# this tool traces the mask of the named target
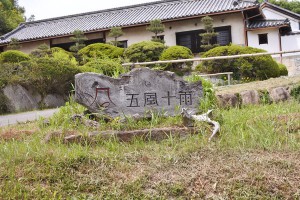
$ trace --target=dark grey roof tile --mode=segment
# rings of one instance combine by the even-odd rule
[[[257,21],[252,21],[247,23],[247,28],[250,29],[254,29],[265,28],[274,27],[289,26],[290,24],[289,20],[255,20]]]

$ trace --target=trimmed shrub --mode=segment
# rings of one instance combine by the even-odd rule
[[[95,59],[87,63],[83,66],[83,71],[87,72],[88,71],[99,73],[101,73],[108,76],[114,77],[118,77],[119,75],[120,74],[125,72],[125,70],[121,64],[120,61],[109,59]]]
[[[23,61],[27,61],[31,59],[30,58],[29,55],[26,54],[20,51],[16,50],[8,50],[10,51],[6,51],[0,54],[0,62],[3,63],[7,62],[8,63],[18,63]]]
[[[279,68],[277,62],[273,60],[272,56],[267,55],[263,56],[247,57],[243,58],[229,59],[218,60],[204,61],[195,68],[201,72],[210,73],[233,72],[233,78],[239,80],[245,78],[253,80],[264,80],[273,77],[278,77],[280,74]],[[210,57],[220,56],[235,55],[243,54],[260,53],[265,52],[264,50],[250,47],[244,47],[236,45],[232,45],[230,46],[223,46],[212,49],[203,54],[203,58]]]
[[[125,50],[124,55],[130,62],[142,62],[155,61],[159,60],[159,58],[161,54],[165,48],[164,44],[158,42],[148,41],[144,41],[142,42],[136,43],[131,45]]]
[[[43,45],[40,45],[36,48],[38,49],[36,49],[30,53],[30,56],[34,58],[38,58],[43,57],[50,56],[52,52],[51,51],[49,46],[45,44],[41,44]]]
[[[187,59],[192,58],[194,57],[190,49],[186,47],[180,46],[172,46],[163,51],[160,57],[160,60],[170,60]],[[192,62],[188,62],[184,63],[172,63],[164,65],[166,71],[167,70],[172,71],[179,75],[183,75],[184,72],[187,72],[191,70]]]
[[[278,63],[279,68],[279,72],[280,76],[287,76],[288,75],[288,71],[286,66],[284,64]]]
[[[86,46],[77,53],[81,56],[81,57],[84,64],[92,60],[92,59],[105,58],[109,58],[113,59],[114,58],[118,58],[123,56],[124,50],[123,48],[117,47],[113,45],[101,43],[97,43]]]
[[[2,68],[4,68],[8,78],[3,80],[3,85],[8,84],[19,84],[24,86],[27,88],[31,88],[43,95],[52,93],[63,94],[67,94],[72,89],[71,84],[74,83],[74,78],[75,74],[80,73],[79,67],[67,60],[45,56],[45,57],[31,59],[30,61],[24,61],[17,64],[3,65]],[[1,76],[0,81],[1,83]]]
[[[58,47],[55,47],[50,49],[51,53],[51,57],[53,57],[53,58],[58,60],[62,60],[66,62],[70,62],[71,66],[72,64],[73,66],[78,65],[78,63],[72,53],[67,51],[63,49]]]

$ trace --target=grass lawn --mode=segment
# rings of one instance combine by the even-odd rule
[[[198,135],[192,135],[185,138],[170,138],[160,142],[136,140],[130,143],[123,143],[112,140],[104,141],[99,138],[92,143],[78,144],[64,144],[57,139],[45,144],[44,139],[47,133],[54,131],[85,133],[96,130],[71,121],[70,116],[75,113],[81,113],[83,108],[73,103],[62,108],[60,112],[50,119],[50,125],[44,125],[43,120],[33,123],[1,128],[0,133],[0,199],[201,199],[205,198],[212,199],[300,199],[300,104],[296,100],[277,104],[244,107],[239,109],[215,110],[214,118],[221,123],[221,133],[211,142],[207,142],[211,129],[206,123],[197,124],[202,133]],[[128,130],[168,126],[182,126],[181,117],[165,118],[154,116],[152,120],[130,121],[121,124],[117,119],[108,124],[101,120],[99,131],[111,129],[118,130]]]

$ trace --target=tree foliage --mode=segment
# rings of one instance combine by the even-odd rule
[[[202,39],[201,40],[202,45],[200,47],[207,51],[215,47],[220,46],[217,44],[211,44],[211,42],[212,38],[217,36],[219,34],[215,32],[214,33],[213,24],[213,19],[211,17],[207,16],[201,19],[201,21],[204,25],[205,33],[199,34],[200,35]]]
[[[112,42],[114,46],[118,46],[118,41],[116,40],[124,34],[124,32],[123,32],[121,27],[113,27],[110,31],[108,35],[109,37],[113,37],[114,39],[114,41]]]
[[[155,61],[159,60],[159,58],[165,47],[162,43],[149,41],[145,41],[137,43],[131,45],[125,50],[124,54],[125,58],[129,59],[131,63],[132,62],[142,62]]]
[[[160,60],[174,60],[185,59],[189,59],[194,57],[193,54],[189,48],[182,46],[171,46],[163,51],[160,57]],[[163,65],[165,71],[166,70],[172,71],[174,72],[178,75],[184,75],[184,73],[188,72],[191,70],[192,62],[186,62],[184,63],[170,63]]]
[[[113,59],[118,58],[123,56],[124,50],[123,48],[117,47],[113,45],[101,43],[93,43],[95,44],[91,44],[85,47],[78,52],[78,54],[81,58],[83,64],[84,64],[91,61],[95,59],[99,59],[108,58]]]
[[[8,46],[8,49],[13,50],[18,50],[22,47],[21,46],[17,38],[11,38],[11,40]]]
[[[296,13],[300,14],[300,1],[298,0],[293,0],[289,1],[283,0],[269,0],[269,2],[273,4],[281,7]],[[261,4],[263,1],[264,0],[260,0]]]
[[[281,76],[279,67],[275,60],[269,55],[263,55],[265,56],[245,57],[231,59],[227,59],[215,60],[204,61],[195,68],[203,73],[214,73],[229,72],[233,72],[233,78],[237,80],[249,79],[252,80],[263,80],[274,77]],[[245,54],[260,53],[265,52],[265,50],[249,47],[244,47],[236,45],[229,46],[222,46],[214,48],[208,51],[201,56],[205,58],[209,57],[224,56],[236,55]]]
[[[24,12],[25,12],[24,8],[19,6],[17,0],[0,0],[0,35],[6,34],[7,33],[11,31],[19,25],[20,23],[25,21],[24,16]]]
[[[73,33],[74,36],[69,38],[71,39],[70,40],[75,43],[74,45],[70,47],[70,51],[77,53],[78,51],[86,46],[84,42],[88,39],[84,36],[84,35],[83,31],[79,30],[75,30]]]
[[[160,19],[155,19],[151,21],[150,20],[150,24],[146,29],[146,30],[151,32],[155,34],[154,39],[153,37],[152,41],[157,42],[163,42],[158,38],[158,34],[161,33],[163,33],[165,29],[165,27],[162,23]]]

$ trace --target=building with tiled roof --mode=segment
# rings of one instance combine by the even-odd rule
[[[113,38],[108,37],[109,30],[113,27],[121,27],[125,34],[118,39],[124,48],[134,43],[151,39],[153,34],[145,30],[151,20],[160,18],[165,26],[165,31],[159,36],[165,40],[167,46],[180,45],[190,48],[195,53],[201,52],[201,39],[199,35],[204,29],[201,18],[208,15],[213,18],[214,30],[220,34],[213,40],[221,45],[227,45],[231,43],[245,46],[251,46],[264,49],[272,52],[284,50],[293,50],[292,48],[300,48],[300,34],[298,34],[300,26],[300,15],[274,5],[266,1],[262,5],[253,0],[160,0],[160,1],[97,11],[30,22],[21,23],[15,30],[0,37],[0,52],[6,50],[8,45],[12,38],[18,39],[22,46],[21,50],[28,53],[35,49],[41,44],[45,44],[51,47],[61,47],[67,50],[72,44],[69,38],[74,30],[82,30],[87,38],[86,44],[111,41]]]
[[[201,22],[202,17],[208,15],[213,16],[216,30],[221,33],[217,41],[224,45],[231,42],[242,45],[246,44],[243,30],[247,28],[244,22],[244,17],[260,14],[259,4],[254,1],[241,2],[235,5],[235,0],[164,0],[154,2],[92,12],[85,13],[30,22],[26,22],[19,25],[16,29],[9,33],[0,37],[0,45],[4,51],[6,45],[10,42],[12,38],[17,38],[22,45],[22,51],[29,52],[41,44],[45,43],[51,47],[59,46],[67,49],[71,44],[69,38],[74,30],[82,30],[88,39],[87,44],[98,42],[107,42],[112,39],[107,37],[109,30],[113,27],[122,27],[125,34],[121,39],[125,47],[139,41],[151,39],[152,34],[146,31],[146,27],[152,19],[161,19],[164,24],[166,29],[163,35],[167,45],[175,45],[177,44],[187,46],[192,49],[195,53],[201,51],[199,34],[203,29]]]

